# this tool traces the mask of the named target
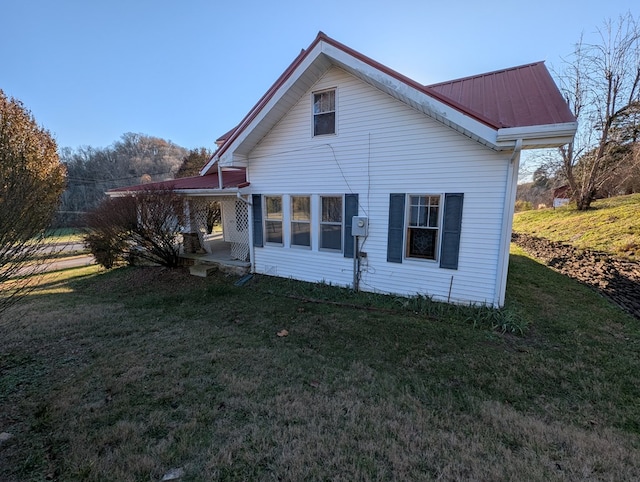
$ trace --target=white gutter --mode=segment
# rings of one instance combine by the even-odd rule
[[[225,188],[224,190],[202,188],[204,189],[185,189],[171,190],[176,194],[196,197],[207,196],[227,196],[232,195],[235,193],[239,193],[238,188]],[[113,198],[118,197],[134,196],[140,194],[140,189],[135,191],[119,191],[111,193],[107,192],[108,196]]]
[[[497,273],[496,291],[493,303],[495,307],[503,307],[505,300],[506,286],[509,262],[510,246],[517,185],[520,156],[523,142],[521,138],[515,141],[513,152],[508,165],[508,169],[506,179],[506,189],[502,223],[501,242],[499,250]]]
[[[552,124],[520,127],[504,128],[499,129],[497,133],[496,140],[498,143],[503,142],[514,142],[526,140],[542,139],[563,138],[568,137],[573,138],[577,128],[577,122],[568,122],[570,123]]]

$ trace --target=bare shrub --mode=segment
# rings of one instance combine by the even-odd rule
[[[134,195],[106,199],[93,211],[86,216],[86,223],[88,231],[84,238],[86,244],[101,265],[108,268],[125,261],[132,263],[140,259],[167,267],[177,267],[179,263],[180,234],[183,226],[183,199],[171,189],[147,188]]]

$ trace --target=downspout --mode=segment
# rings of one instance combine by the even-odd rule
[[[521,137],[515,141],[513,153],[509,161],[506,183],[505,201],[503,212],[501,240],[498,263],[498,273],[496,286],[497,290],[494,300],[494,307],[502,307],[505,302],[505,297],[507,277],[509,262],[510,245],[518,177],[520,157],[523,141]]]
[[[222,168],[221,167],[219,161],[217,164],[218,175],[219,183],[219,189],[222,190],[223,188],[223,187]]]

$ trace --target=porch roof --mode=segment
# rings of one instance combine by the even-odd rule
[[[242,168],[236,169],[226,169],[222,171],[222,190],[220,186],[218,172],[213,172],[209,174],[142,184],[117,188],[107,191],[107,194],[113,196],[131,194],[145,190],[172,190],[184,194],[199,194],[206,192],[211,194],[224,192],[226,190],[234,190],[248,185],[246,178],[246,169]]]

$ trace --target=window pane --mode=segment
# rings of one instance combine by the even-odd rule
[[[295,221],[292,225],[291,244],[301,246],[310,246],[310,223],[296,223]]]
[[[435,259],[436,251],[436,244],[437,230],[433,229],[429,229],[409,228],[408,232],[409,236],[408,243],[408,255],[412,257],[416,257],[430,259]]]
[[[268,196],[265,198],[266,212],[266,217],[270,219],[282,219],[282,201],[280,196]]]
[[[341,250],[342,229],[341,225],[320,225],[320,247],[326,249],[330,249]]]
[[[410,214],[409,225],[412,226],[418,226],[419,212],[419,208],[416,206],[411,206],[410,209]]]
[[[314,114],[326,113],[327,112],[335,111],[335,91],[321,92],[323,93],[314,94]]]
[[[431,227],[437,227],[438,225],[438,206],[434,206],[432,205],[429,209],[429,219],[428,226]]]
[[[314,117],[314,135],[335,134],[335,112],[330,112],[332,113],[316,114]]]
[[[272,243],[282,244],[282,221],[269,221],[265,221],[266,239],[267,242]]]
[[[321,201],[322,203],[322,217],[321,215],[322,222],[329,222],[342,223],[342,197],[322,197]]]
[[[307,196],[291,196],[291,202],[292,220],[301,221],[310,221],[310,198]]]

